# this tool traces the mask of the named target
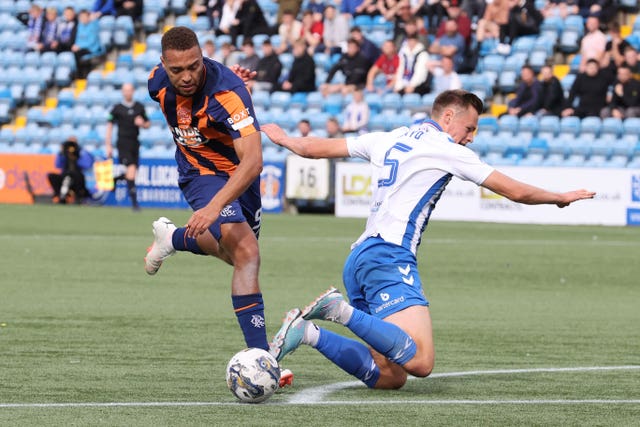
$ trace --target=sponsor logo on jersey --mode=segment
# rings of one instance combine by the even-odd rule
[[[201,134],[197,128],[189,126],[185,128],[178,127],[174,127],[171,129],[176,143],[189,147],[195,147],[200,146],[206,143],[207,139]]]
[[[381,298],[383,302],[385,302],[389,300],[390,296],[388,293],[382,293],[380,294],[380,298]]]
[[[249,114],[249,109],[245,108],[239,112],[234,114],[228,118],[227,117],[227,122],[230,124],[232,129],[236,131],[243,128],[253,124],[255,119]]]

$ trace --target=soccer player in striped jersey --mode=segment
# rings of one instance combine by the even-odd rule
[[[151,71],[148,83],[149,95],[159,103],[176,144],[176,158],[179,174],[179,185],[185,198],[194,211],[185,226],[177,227],[164,216],[153,223],[154,241],[145,259],[145,269],[148,274],[155,275],[164,260],[178,251],[215,256],[233,266],[231,289],[233,307],[248,347],[268,349],[265,325],[263,298],[260,290],[258,277],[260,261],[257,237],[260,230],[261,213],[260,174],[262,167],[261,138],[250,95],[242,78],[220,63],[203,57],[196,34],[186,27],[175,27],[163,34],[161,63]]]
[[[279,360],[302,344],[313,346],[334,363],[372,388],[393,389],[403,387],[409,374],[419,377],[427,377],[434,367],[434,349],[429,304],[424,294],[416,260],[416,253],[431,213],[446,186],[453,176],[474,182],[514,201],[527,204],[553,204],[564,207],[577,200],[593,198],[595,193],[583,189],[562,193],[551,192],[514,180],[481,161],[475,153],[465,146],[472,142],[483,105],[481,100],[473,94],[462,90],[450,90],[440,94],[434,102],[431,119],[410,127],[404,127],[388,132],[377,132],[350,138],[290,137],[276,125],[268,124],[261,128],[274,142],[304,157],[317,158],[357,157],[370,162],[372,173],[372,198],[366,230],[353,245],[342,273],[350,304],[332,287],[303,310],[295,308],[288,312],[281,328],[272,341],[271,353]],[[344,325],[371,347],[312,324],[313,319],[328,320]]]

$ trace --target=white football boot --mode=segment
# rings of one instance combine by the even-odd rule
[[[148,249],[146,257],[144,258],[145,264],[145,270],[147,274],[152,275],[156,274],[165,259],[171,256],[176,252],[172,244],[172,236],[177,227],[170,220],[165,217],[161,217],[153,223],[154,242]]]

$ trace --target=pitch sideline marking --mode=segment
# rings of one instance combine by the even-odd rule
[[[267,405],[342,405],[387,404],[417,404],[440,405],[535,405],[556,404],[560,405],[601,404],[609,405],[614,404],[640,404],[640,399],[568,399],[562,400],[544,399],[522,400],[404,400],[374,400],[340,401],[322,400],[328,394],[348,387],[363,386],[360,381],[350,381],[302,390],[284,402],[266,402]],[[0,403],[0,409],[39,408],[80,408],[113,407],[188,407],[235,406],[239,405],[248,406],[237,402],[79,402],[77,403]],[[559,368],[543,368],[502,370],[468,371],[432,374],[430,378],[440,378],[479,375],[511,374],[549,372],[577,372],[623,370],[631,370],[640,369],[639,365],[630,365],[628,366],[593,367]],[[300,397],[304,392],[305,398]]]
[[[440,373],[431,374],[429,378],[444,378],[468,376],[510,374],[541,373],[574,372],[603,371],[640,369],[640,365],[626,365],[624,366],[584,367],[552,368],[512,369],[494,370],[482,370]],[[328,394],[347,388],[359,386],[365,387],[360,381],[350,381],[324,385],[303,390],[290,397],[288,402],[298,404],[316,404],[321,403]],[[437,402],[429,400],[425,400],[424,403]],[[527,402],[544,402],[547,400],[534,401]],[[414,377],[409,377],[409,379],[417,379]],[[448,401],[437,401],[440,402],[450,402]]]

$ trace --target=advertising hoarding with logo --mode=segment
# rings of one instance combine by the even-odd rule
[[[640,171],[625,169],[551,168],[504,167],[499,169],[513,178],[554,191],[564,191],[583,188],[598,192],[595,199],[577,203],[562,209],[550,205],[532,206],[515,203],[474,184],[453,178],[445,190],[432,215],[433,219],[448,220],[546,224],[590,224],[613,225],[640,225]],[[370,194],[362,188],[363,183],[371,181],[368,164],[350,163],[337,163],[336,168],[336,215],[347,217],[364,217],[368,215]]]

